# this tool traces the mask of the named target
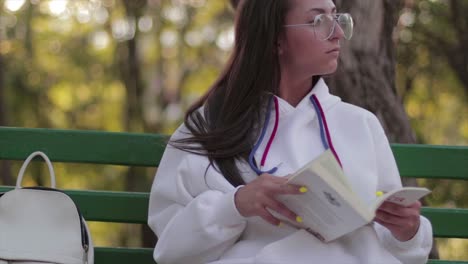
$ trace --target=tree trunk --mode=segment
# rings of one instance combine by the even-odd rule
[[[393,32],[398,20],[399,13],[404,3],[400,0],[336,0],[337,8],[340,12],[346,12],[351,13],[355,21],[355,28],[354,35],[351,41],[343,41],[342,46],[342,52],[337,72],[327,80],[333,93],[339,96],[345,101],[362,107],[376,114],[385,130],[391,143],[416,143],[416,138],[401,100],[396,91],[395,80],[396,49],[393,39]],[[430,258],[439,258],[435,242]],[[405,185],[417,185],[416,181],[407,179],[403,181]]]
[[[450,15],[448,19],[455,31],[455,39],[452,44],[447,41],[442,41],[444,46],[435,49],[433,51],[445,53],[449,64],[464,87],[466,95],[468,96],[468,53],[465,51],[468,44],[468,37],[466,33],[468,29],[468,20],[466,17],[466,11],[468,11],[468,5],[459,0],[450,0],[449,5]]]
[[[6,69],[3,56],[0,52],[0,126],[7,126],[7,121],[6,119],[7,115],[6,113],[7,109],[6,104],[5,77],[5,73]],[[6,161],[0,161],[0,185],[13,185],[13,180],[10,173],[10,162]],[[0,45],[3,40],[0,35]]]
[[[119,45],[119,66],[122,79],[126,89],[126,94],[125,127],[126,131],[133,132],[141,132],[146,131],[147,125],[143,117],[143,84],[141,78],[142,75],[141,66],[138,56],[138,29],[135,24],[135,34],[133,38]],[[147,172],[144,168],[131,167],[128,171],[125,177],[125,189],[129,191],[147,191],[148,182],[145,176]],[[147,4],[145,0],[130,1],[122,0],[128,18],[134,19],[134,23],[136,24]],[[155,244],[155,237],[151,230],[145,225],[141,226],[142,238],[142,246],[147,247],[153,247]],[[122,241],[127,241],[127,237],[132,234],[127,234],[122,237]]]
[[[401,100],[397,94],[395,84],[395,50],[392,33],[397,21],[400,8],[402,3],[398,0],[385,0],[381,1],[369,0],[337,0],[338,11],[351,13],[355,20],[356,27],[352,40],[342,43],[343,52],[341,56],[338,71],[329,79],[329,83],[334,93],[340,96],[343,100],[367,109],[376,114],[383,126],[391,142],[408,143],[415,143],[415,136]]]

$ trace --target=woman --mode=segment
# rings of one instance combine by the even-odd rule
[[[298,186],[287,185],[285,176],[294,172],[330,147],[341,164],[354,190],[367,202],[371,202],[378,191],[388,191],[401,186],[399,174],[387,139],[376,117],[366,110],[344,103],[337,97],[330,94],[327,86],[320,76],[330,74],[336,71],[341,39],[351,39],[353,24],[350,14],[337,14],[332,0],[243,0],[237,9],[235,45],[231,59],[215,84],[188,112],[184,123],[174,134],[164,154],[151,191],[149,214],[149,224],[159,238],[154,254],[157,263],[205,263],[218,264],[269,263],[425,263],[432,244],[432,230],[429,221],[419,214],[420,202],[405,208],[384,202],[374,222],[329,243],[324,243],[309,233],[281,223],[272,210],[294,222],[302,219],[275,198],[282,194],[301,195],[305,190]],[[326,131],[328,138],[322,137],[320,131]]]

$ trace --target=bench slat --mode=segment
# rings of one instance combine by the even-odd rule
[[[467,264],[468,262],[466,261],[462,261],[446,260],[432,260],[432,259],[428,261],[427,264]]]
[[[428,218],[431,222],[433,227],[433,232],[435,237],[450,238],[468,238],[468,209],[441,208],[432,208],[426,207],[422,209],[422,214]]]
[[[77,204],[85,218],[91,221],[126,223],[135,223],[146,224],[148,216],[149,193],[125,192],[91,191],[66,191]]]
[[[99,247],[95,247],[95,263],[105,264],[109,263],[134,264],[132,263],[145,264],[157,264],[153,259],[153,249],[149,248],[117,248]],[[462,261],[440,260],[429,260],[427,264],[465,264],[468,262]]]
[[[26,128],[0,127],[0,159],[24,160],[32,151],[42,150],[55,162],[67,162],[143,166],[158,166],[166,144],[167,136],[157,134],[110,132],[99,131]],[[468,148],[461,146],[445,146],[410,144],[392,144],[392,149],[395,155],[401,175],[405,177],[439,178],[448,179],[461,179],[468,180],[468,166],[459,166],[468,163]]]
[[[126,223],[132,223],[147,224],[147,213],[148,209],[149,193],[125,192],[95,191],[86,191],[64,190],[75,202],[86,220],[91,221]],[[12,187],[0,187],[0,192],[4,192],[13,189]]]
[[[135,223],[146,224],[147,220],[147,216],[149,193],[143,193],[115,192],[101,191],[64,191],[74,199],[84,216],[89,221],[96,221],[126,223]],[[429,218],[434,228],[434,237],[468,238],[468,209],[430,208],[426,207],[422,209],[422,214]],[[0,187],[0,191],[10,190],[11,188]],[[450,219],[450,224],[447,224],[447,219]],[[132,214],[125,213],[132,212]]]
[[[465,146],[447,146],[425,145],[397,144],[392,144],[392,148],[397,162],[400,173],[403,177],[422,178],[453,179],[468,180],[468,166],[462,166],[468,164],[468,148]]]
[[[158,166],[166,145],[166,136],[155,134],[144,134],[78,130],[68,130],[29,128],[0,127],[0,159],[13,160],[23,160],[31,153],[35,151],[44,151],[53,162],[66,162],[87,163],[121,165],[134,166]]]
[[[95,263],[100,264],[113,264],[117,263],[122,264],[136,264],[134,263],[143,264],[156,264],[153,258],[153,249],[149,248],[121,248],[99,247],[95,247]]]

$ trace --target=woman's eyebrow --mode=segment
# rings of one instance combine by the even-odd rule
[[[308,12],[313,12],[322,13],[326,13],[327,11],[323,8],[312,8],[307,11]],[[331,11],[331,13],[335,13],[336,11],[336,7],[333,7]]]

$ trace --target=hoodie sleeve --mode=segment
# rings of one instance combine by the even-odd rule
[[[397,258],[403,263],[407,264],[426,263],[432,246],[432,227],[430,221],[423,216],[420,216],[420,226],[417,233],[412,239],[403,242],[396,239],[387,228],[377,223],[373,224],[377,233],[379,238],[385,247]],[[378,190],[390,190],[402,187],[401,180],[395,159],[388,140],[382,127],[376,117],[372,115],[369,121],[369,125],[373,138],[377,163],[378,177]]]
[[[246,225],[246,219],[240,215],[234,203],[234,196],[236,189],[226,181],[224,177],[212,168],[208,169],[209,162],[206,157],[188,153],[168,146],[164,154],[154,180],[150,195],[148,224],[158,237],[158,241],[154,253],[154,259],[160,264],[179,263],[204,263],[219,259],[225,250],[234,244],[243,231]],[[180,130],[173,135],[180,135]],[[208,183],[213,186],[209,187]]]

